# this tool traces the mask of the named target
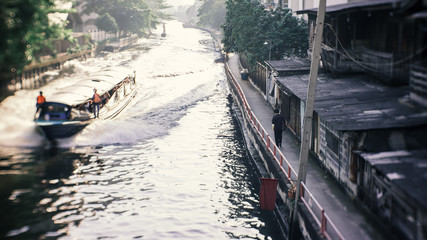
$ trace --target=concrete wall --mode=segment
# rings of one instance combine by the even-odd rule
[[[351,181],[350,165],[351,163],[351,151],[355,141],[352,134],[338,131],[335,130],[324,121],[320,117],[319,140],[319,154],[316,156],[322,164],[335,179],[346,189],[348,194],[352,197],[356,197],[357,193],[357,185]]]

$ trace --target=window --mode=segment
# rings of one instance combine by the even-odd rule
[[[339,138],[337,137],[328,130],[326,130],[326,141],[327,147],[331,150],[338,156],[339,154]]]

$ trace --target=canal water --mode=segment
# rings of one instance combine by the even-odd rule
[[[32,121],[35,110],[35,100],[39,90],[20,90],[0,103],[0,239],[281,239],[280,232],[271,213],[260,210],[258,196],[259,184],[236,119],[233,115],[228,97],[229,90],[220,56],[210,35],[197,29],[183,28],[179,22],[171,21],[166,24],[167,36],[161,39],[159,32],[149,39],[141,40],[136,47],[116,53],[105,53],[82,62],[76,61],[68,62],[62,71],[49,73],[53,80],[41,88],[48,101],[55,89],[66,86],[91,72],[95,72],[111,66],[123,66],[136,71],[138,92],[130,106],[115,119],[99,121],[89,126],[75,136],[58,142],[56,147],[49,145],[35,128]]]

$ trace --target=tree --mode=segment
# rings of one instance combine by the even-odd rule
[[[225,0],[203,0],[202,4],[198,10],[198,14],[199,18],[198,24],[202,26],[207,26],[211,27],[215,29],[220,29],[220,28],[224,21],[225,20],[226,10]]]
[[[96,21],[96,26],[101,30],[108,32],[115,33],[119,31],[119,28],[116,21],[109,13],[105,13],[105,14],[99,17]]]
[[[37,53],[44,48],[53,46],[52,42],[57,39],[62,39],[69,38],[69,32],[65,30],[63,25],[58,23],[54,23],[50,21],[48,15],[50,13],[63,12],[65,11],[56,9],[53,0],[0,0],[0,31],[3,35],[0,39],[0,73],[2,80],[12,73],[20,73],[26,65],[35,59],[37,60]]]
[[[226,4],[227,12],[224,23],[222,26],[224,33],[223,43],[225,52],[237,52],[243,54],[251,65],[254,67],[257,61],[261,62],[268,59],[271,48],[271,59],[282,59],[285,57],[301,57],[305,56],[308,48],[308,35],[307,26],[304,21],[293,16],[290,9],[280,8],[273,10],[265,10],[263,6],[256,1],[250,0],[227,0]]]
[[[150,28],[154,27],[159,23],[159,19],[166,17],[161,12],[161,10],[167,7],[164,2],[164,0],[90,0],[85,6],[84,13],[96,12],[101,16],[108,14],[114,19],[118,26],[120,32],[126,33],[134,33],[140,36],[146,35],[150,32]]]
[[[259,32],[264,38],[264,42],[270,40],[272,46],[271,59],[281,59],[284,57],[302,57],[306,56],[308,48],[308,30],[307,25],[304,20],[294,17],[291,10],[287,8],[278,8],[265,15],[258,28]]]
[[[265,15],[264,9],[257,1],[243,0],[228,0],[226,4],[227,10],[225,21],[223,25],[224,35],[223,41],[224,45],[224,50],[227,52],[237,52],[245,55],[248,59],[251,65],[255,65],[256,61],[262,58],[260,55],[263,51],[263,41],[262,34],[260,37],[258,27],[259,23]]]
[[[170,20],[171,18],[172,17],[164,12],[164,10],[171,7],[165,3],[167,2],[164,0],[146,0],[148,5],[151,10],[151,26],[152,28],[156,28],[158,24],[160,24],[162,20]]]

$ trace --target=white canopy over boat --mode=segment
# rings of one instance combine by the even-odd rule
[[[56,102],[74,106],[82,103],[89,99],[93,97],[93,89],[97,89],[97,94],[102,95],[110,90],[115,86],[121,82],[127,75],[129,71],[124,69],[118,68],[111,69],[103,70],[98,73],[88,75],[85,79],[79,80],[70,86],[59,89],[48,97],[48,102]]]

